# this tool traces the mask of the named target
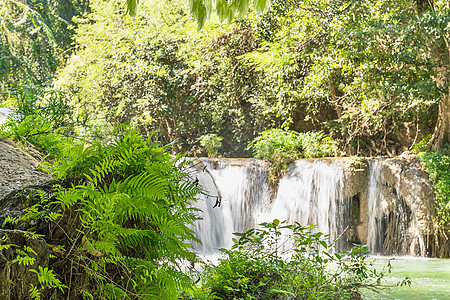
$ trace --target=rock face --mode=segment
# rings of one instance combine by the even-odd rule
[[[16,229],[12,230],[0,229],[0,299],[9,300],[13,300],[30,299],[29,291],[32,285],[39,288],[40,286],[37,275],[30,269],[35,269],[48,267],[50,251],[45,240],[41,238],[36,238],[29,232]],[[34,190],[32,186],[43,185],[51,179],[48,175],[37,170],[38,162],[29,155],[14,147],[7,143],[0,141],[0,223],[1,225],[6,217],[16,217],[22,214],[23,205],[26,204],[28,194]],[[27,256],[33,260],[29,263],[22,262],[16,258]],[[34,224],[24,224],[15,227],[26,229]]]
[[[40,185],[50,180],[50,176],[39,171],[37,169],[39,162],[29,155],[7,143],[0,140],[0,199],[9,193],[22,187],[29,186]]]
[[[433,234],[435,211],[435,193],[427,175],[421,168],[419,163],[414,159],[388,158],[390,159],[372,159],[362,160],[357,163],[345,168],[345,183],[344,194],[350,203],[352,217],[349,223],[349,228],[345,235],[349,241],[368,245],[370,252],[384,254],[427,255],[431,255],[433,245],[430,245],[428,237]]]
[[[33,238],[31,233],[18,230],[5,230],[1,229],[0,234],[0,299],[9,300],[15,300],[30,299],[29,289],[33,286],[40,288],[37,274],[29,270],[39,270],[39,267],[46,268],[49,264],[50,251],[44,239],[37,238]],[[26,256],[33,261],[26,263]],[[25,260],[22,261],[16,259],[21,257]]]

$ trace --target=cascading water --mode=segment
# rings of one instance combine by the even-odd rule
[[[274,219],[285,220],[290,224],[297,222],[303,225],[318,224],[317,230],[329,234],[331,239],[334,239],[344,226],[341,221],[344,219],[339,212],[339,205],[343,204],[342,190],[343,170],[337,165],[319,160],[309,161],[303,160],[291,165],[284,176],[280,180],[275,200],[271,199],[270,185],[268,179],[267,167],[261,162],[256,160],[241,161],[237,160],[208,161],[204,160],[208,172],[199,172],[199,182],[204,188],[206,195],[201,196],[197,206],[204,211],[203,220],[196,224],[195,230],[203,245],[195,246],[201,254],[208,254],[219,248],[232,246],[232,232],[242,232],[257,225],[261,222],[269,222]],[[220,207],[212,208],[215,196],[221,197],[222,202]]]
[[[317,230],[324,233],[329,234],[332,241],[336,237],[339,220],[336,207],[342,200],[342,182],[343,174],[342,169],[332,164],[328,164],[317,160],[313,162],[303,160],[291,165],[284,176],[280,180],[278,188],[277,197],[270,210],[269,214],[263,215],[266,220],[270,221],[274,219],[285,220],[290,224],[297,222],[302,225],[315,224],[318,226]]]
[[[382,231],[383,233],[382,226],[383,206],[385,207],[387,203],[383,203],[379,196],[379,189],[378,185],[379,171],[378,160],[369,163],[369,171],[368,194],[368,214],[369,216],[368,229],[367,246],[370,253],[381,253],[383,248]]]
[[[203,210],[202,219],[195,224],[195,229],[197,237],[201,240],[202,245],[195,245],[196,249],[203,254],[210,254],[221,248],[229,248],[232,244],[233,232],[242,232],[257,225],[259,214],[265,210],[270,204],[270,191],[267,170],[264,166],[263,162],[256,160],[223,160],[219,161],[203,160],[205,167],[202,171],[198,172],[198,179],[204,190],[204,195],[200,195],[196,205],[199,208]],[[220,206],[214,208],[216,201],[220,201]]]
[[[413,209],[409,206],[398,192],[401,178],[396,178],[395,186],[389,187],[383,186],[384,181],[381,174],[381,169],[383,166],[383,160],[374,160],[369,162],[368,201],[368,214],[369,218],[368,225],[367,244],[369,252],[375,254],[403,254],[425,256],[426,252],[422,236],[419,234],[417,218]],[[389,190],[394,196],[395,201],[392,201],[392,197],[388,197],[381,191],[384,187],[384,191]],[[410,191],[412,197],[415,198],[414,189]]]

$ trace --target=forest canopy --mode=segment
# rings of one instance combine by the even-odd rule
[[[8,0],[2,3],[2,46],[3,56],[1,84],[3,101],[13,107],[37,94],[44,106],[50,94],[58,93],[74,114],[65,121],[75,132],[88,136],[101,134],[97,128],[110,130],[117,124],[128,123],[146,135],[157,130],[156,138],[167,144],[175,141],[175,150],[201,153],[201,137],[213,134],[223,138],[221,152],[225,156],[252,156],[247,144],[269,127],[300,132],[321,131],[338,141],[341,154],[395,155],[411,148],[432,133],[434,137],[429,144],[441,149],[449,137],[449,6],[445,1],[411,1],[407,0],[353,1],[336,0],[298,1],[285,0],[267,1],[144,1],[136,6],[134,2],[109,2],[103,1],[32,4]]]

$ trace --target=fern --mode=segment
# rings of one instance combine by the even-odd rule
[[[57,288],[63,291],[63,289],[68,287],[66,285],[62,284],[60,280],[56,278],[56,275],[52,272],[54,271],[50,270],[46,267],[38,266],[39,271],[38,271],[34,269],[30,269],[29,271],[37,274],[39,283],[40,283],[42,288],[47,288],[45,287],[52,288]]]
[[[61,178],[68,176],[80,183],[67,189],[58,188],[57,202],[66,210],[76,205],[80,215],[83,239],[79,249],[98,259],[90,260],[89,267],[98,287],[98,291],[91,295],[103,298],[126,298],[137,294],[146,299],[173,299],[180,289],[188,288],[191,284],[190,279],[177,269],[180,260],[194,260],[195,256],[188,241],[197,240],[189,226],[197,219],[196,210],[190,206],[201,189],[185,178],[189,175],[183,172],[187,163],[182,161],[182,156],[172,157],[166,153],[166,148],[145,140],[134,130],[126,131],[122,128],[114,140],[106,146],[96,143],[86,147],[74,147],[63,161],[57,162],[55,173]],[[116,276],[108,274],[109,265],[115,265],[121,274]],[[49,214],[48,218],[59,216]]]

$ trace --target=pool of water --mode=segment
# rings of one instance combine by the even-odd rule
[[[411,278],[412,282],[410,286],[393,286],[390,290],[386,290],[381,294],[376,294],[369,292],[364,293],[368,299],[397,299],[420,300],[425,299],[446,300],[450,300],[450,259],[437,259],[417,258],[397,257],[391,260],[392,272],[388,275],[385,269],[386,276],[383,282],[390,285],[394,285],[402,280],[407,276]],[[376,256],[374,266],[377,270],[382,270],[387,264],[388,258]]]

